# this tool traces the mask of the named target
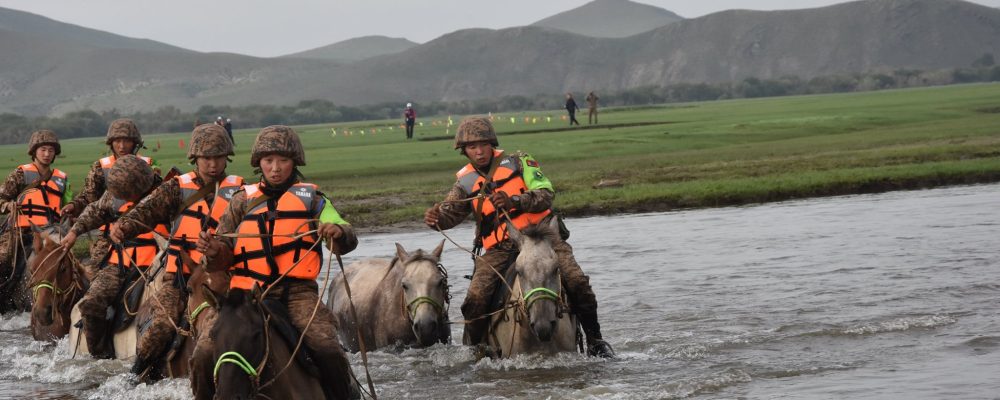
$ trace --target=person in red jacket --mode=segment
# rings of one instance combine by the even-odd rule
[[[406,108],[404,111],[404,116],[406,129],[406,133],[407,139],[411,139],[413,135],[414,128],[416,115],[415,111],[412,106],[412,103],[407,103]]]

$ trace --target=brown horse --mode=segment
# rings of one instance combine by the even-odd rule
[[[321,383],[315,372],[298,360],[291,360],[294,349],[279,331],[279,327],[289,324],[286,318],[268,306],[259,298],[259,291],[231,290],[228,294],[210,302],[217,306],[218,316],[209,334],[214,340],[214,374],[216,399],[324,399],[323,386],[331,383]]]
[[[444,244],[444,240],[430,253],[419,249],[409,254],[400,244],[396,243],[396,256],[392,259],[369,259],[356,262],[345,268],[346,278],[350,286],[357,313],[357,322],[352,316],[344,282],[345,275],[338,275],[331,284],[328,303],[338,321],[340,340],[348,351],[359,351],[359,345],[355,327],[359,326],[365,343],[373,349],[394,345],[422,347],[450,342],[450,326],[448,322],[448,307],[450,299],[447,272],[439,263]]]
[[[63,235],[55,225],[44,228],[36,228],[33,232],[33,254],[29,261],[29,274],[28,284],[34,294],[31,313],[31,331],[35,340],[46,341],[54,341],[67,335],[70,330],[70,313],[74,304],[80,300],[89,284],[84,275],[83,269],[70,250],[62,247],[60,243]]]
[[[568,312],[569,308],[564,293],[553,244],[560,240],[557,220],[551,217],[551,223],[528,227],[522,233],[512,226],[508,227],[509,237],[517,243],[519,253],[512,267],[517,277],[513,280],[510,292],[504,302],[507,306],[499,313],[492,316],[488,341],[492,348],[497,349],[502,357],[510,357],[517,354],[536,352],[567,352],[577,350],[579,341],[576,318]]]

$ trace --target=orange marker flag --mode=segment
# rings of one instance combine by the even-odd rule
[[[185,149],[185,143],[183,139],[180,139],[179,142],[179,148],[183,149],[184,147]]]

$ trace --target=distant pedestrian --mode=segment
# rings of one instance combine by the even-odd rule
[[[599,97],[592,91],[591,91],[586,98],[589,108],[588,120],[588,124],[598,124],[598,112],[597,107]]]
[[[412,103],[407,103],[406,108],[404,112],[404,116],[406,129],[406,135],[407,139],[411,139],[413,136],[416,114],[412,106]]]
[[[225,120],[225,124],[223,126],[224,128],[228,134],[231,143],[235,146],[233,135],[231,120],[230,118],[226,118]]]
[[[575,119],[575,114],[578,109],[578,107],[571,93],[566,93],[566,103],[565,107],[569,114],[570,125],[571,127],[574,123],[579,126],[579,122]]]

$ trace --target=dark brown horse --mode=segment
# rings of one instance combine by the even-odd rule
[[[33,233],[33,254],[29,261],[29,274],[28,284],[32,291],[33,299],[31,314],[31,331],[35,340],[46,341],[54,341],[67,335],[70,330],[70,315],[73,305],[80,300],[89,284],[84,275],[83,269],[70,250],[59,245],[63,235],[57,226],[43,228],[36,228]]]
[[[331,284],[328,304],[337,319],[341,343],[350,351],[359,351],[356,324],[360,329],[364,341],[372,349],[393,345],[423,347],[450,341],[450,329],[447,312],[450,298],[446,271],[439,263],[444,244],[444,240],[431,252],[420,250],[408,253],[400,244],[396,243],[396,256],[392,259],[367,259],[356,262],[346,267],[345,272],[357,311],[357,322],[352,316],[344,282],[345,275],[338,275]]]
[[[214,374],[216,399],[323,399],[325,395],[317,373],[296,360],[292,360],[294,348],[280,333],[278,326],[289,323],[279,314],[272,312],[259,297],[258,291],[232,290],[227,295],[211,302],[216,304],[218,315],[210,334],[214,341]]]

